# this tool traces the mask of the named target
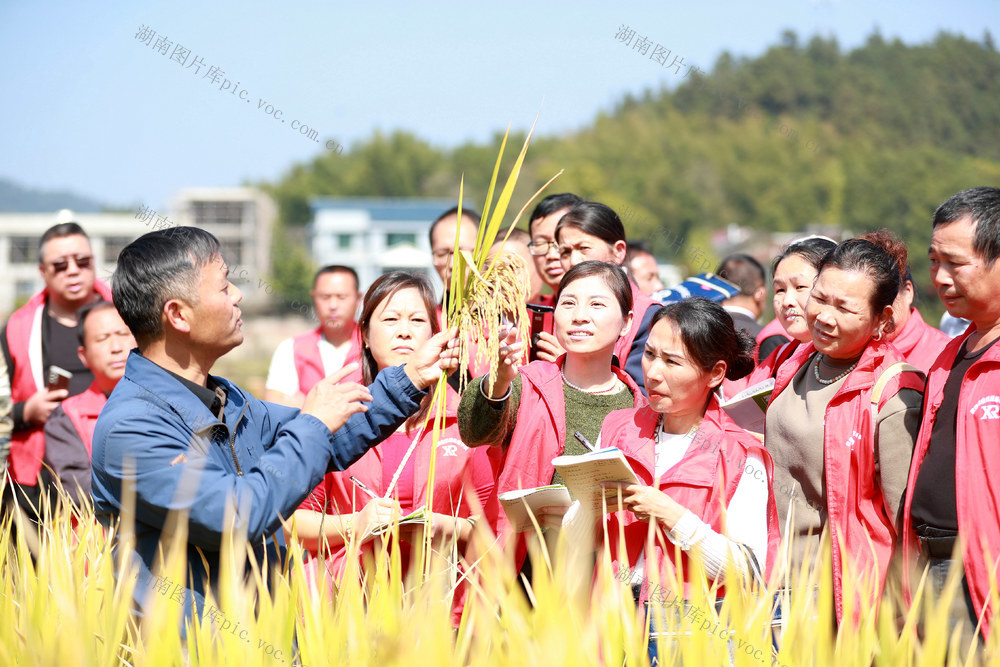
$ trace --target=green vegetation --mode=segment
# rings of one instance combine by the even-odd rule
[[[930,43],[910,46],[873,34],[861,48],[843,53],[836,40],[814,37],[803,45],[794,33],[785,32],[776,45],[754,59],[721,54],[710,72],[685,78],[676,89],[649,90],[626,96],[613,110],[598,114],[591,126],[568,135],[534,138],[532,157],[525,163],[514,199],[525,200],[559,169],[566,169],[553,191],[570,191],[635,212],[628,226],[629,237],[648,238],[655,252],[668,259],[681,256],[677,235],[691,247],[694,229],[703,241],[709,232],[734,223],[764,232],[797,231],[818,223],[857,233],[884,226],[905,237],[925,308],[941,310],[928,282],[926,252],[933,209],[950,195],[967,187],[1000,183],[1000,145],[995,138],[1000,119],[1000,57],[988,32],[980,42],[942,33]],[[458,196],[456,185],[464,172],[467,191],[484,192],[500,137],[486,145],[466,144],[445,151],[402,131],[375,135],[343,155],[324,154],[307,164],[297,165],[269,189],[278,202],[284,223],[302,226],[310,217],[308,202],[312,196]]]

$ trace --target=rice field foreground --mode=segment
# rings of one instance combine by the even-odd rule
[[[279,570],[242,572],[239,558],[224,558],[223,583],[199,623],[182,630],[182,609],[173,592],[184,568],[175,555],[167,554],[157,580],[137,581],[132,572],[119,573],[108,535],[86,510],[75,519],[60,507],[37,540],[8,516],[0,528],[0,665],[237,665],[241,667],[291,665],[584,665],[648,665],[645,625],[632,600],[627,573],[614,573],[610,565],[600,568],[605,574],[592,582],[592,570],[561,541],[554,554],[539,554],[529,601],[500,550],[488,537],[479,536],[467,563],[468,601],[457,631],[451,621],[451,591],[462,572],[447,565],[455,559],[431,549],[425,570],[402,578],[397,552],[384,543],[361,575],[353,559],[340,585],[335,587],[303,565],[297,549]],[[770,623],[773,593],[781,584],[779,575],[768,591],[740,595],[738,582],[729,582],[729,593],[718,614],[702,589],[690,592],[687,607],[665,606],[661,631],[676,638],[662,643],[659,663],[694,665],[955,665],[996,663],[997,631],[995,626],[987,642],[969,652],[961,650],[958,632],[948,627],[942,611],[948,602],[920,600],[909,610],[887,594],[877,618],[870,610],[861,610],[857,627],[834,632],[829,558],[810,571],[799,573],[803,585],[791,593],[780,653],[772,653]],[[146,587],[154,607],[141,624],[130,613],[133,587]],[[645,582],[663,588],[672,599],[672,582]],[[247,545],[232,544],[227,553],[243,553]],[[852,587],[847,585],[847,608],[855,604]]]

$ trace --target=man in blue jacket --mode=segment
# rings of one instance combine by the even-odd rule
[[[407,365],[384,370],[369,389],[355,383],[337,384],[353,367],[348,367],[319,383],[307,396],[301,411],[257,400],[230,381],[209,374],[214,362],[242,342],[239,291],[230,281],[217,239],[199,228],[180,227],[146,234],[121,251],[112,283],[114,303],[136,339],[137,349],[130,353],[124,374],[99,417],[94,434],[92,488],[96,512],[106,520],[121,517],[120,546],[143,582],[161,568],[174,540],[186,551],[187,581],[135,586],[134,599],[140,614],[154,592],[184,605],[186,616],[203,607],[206,583],[216,590],[223,541],[229,536],[238,549],[245,538],[257,563],[264,564],[267,542],[329,470],[343,470],[405,421],[440,374],[439,358],[450,336],[444,331],[412,354]]]

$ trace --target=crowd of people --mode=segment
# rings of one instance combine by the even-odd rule
[[[43,498],[91,507],[99,521],[111,526],[128,506],[134,509],[135,539],[123,557],[141,576],[158,569],[161,541],[174,538],[178,513],[187,523],[186,612],[200,614],[206,590],[218,581],[223,543],[232,534],[244,538],[257,562],[280,562],[291,540],[300,541],[316,579],[336,586],[352,558],[370,568],[371,530],[422,509],[425,522],[399,531],[403,568],[425,538],[456,554],[458,569],[469,567],[475,536],[485,536],[512,558],[520,582],[532,581],[533,547],[573,530],[573,557],[587,568],[625,570],[640,609],[660,603],[643,582],[706,576],[720,596],[728,575],[752,588],[780,571],[787,581],[830,550],[834,614],[838,625],[851,625],[845,587],[868,608],[877,608],[893,567],[900,566],[904,596],[926,571],[934,595],[957,568],[962,586],[948,617],[971,638],[988,633],[1000,548],[1000,457],[989,454],[993,437],[1000,436],[1000,263],[1000,188],[977,187],[952,196],[931,215],[930,278],[949,315],[969,323],[953,338],[928,325],[916,308],[906,245],[884,229],[841,241],[815,236],[793,240],[766,268],[750,254],[731,255],[715,271],[733,285],[733,295],[718,302],[698,297],[663,305],[648,295],[663,289],[649,248],[628,240],[621,219],[611,207],[566,193],[548,196],[498,251],[520,256],[531,316],[530,338],[504,331],[491,377],[481,363],[458,382],[458,331],[442,327],[455,246],[472,251],[480,221],[473,211],[446,210],[429,228],[433,266],[447,290],[439,300],[425,274],[392,271],[363,290],[352,267],[328,265],[316,273],[311,294],[319,326],[277,346],[267,376],[265,401],[211,372],[215,362],[243,341],[239,290],[230,280],[218,240],[200,228],[180,227],[147,233],[120,252],[110,288],[96,278],[88,236],[77,223],[56,224],[41,237],[38,266],[46,287],[8,319],[0,338],[9,392],[3,509],[38,521]],[[575,504],[537,509],[537,530],[519,531],[501,509],[500,495],[563,482],[552,459],[589,452],[591,447],[620,449],[641,481],[614,487],[622,503],[602,516]],[[760,432],[733,421],[723,403],[744,389],[773,383]],[[436,433],[428,421],[432,393],[443,371],[450,374],[442,423]],[[452,615],[458,624],[469,592],[461,584],[453,591]],[[133,606],[141,617],[147,592],[136,587]],[[769,286],[776,318],[762,323]]]

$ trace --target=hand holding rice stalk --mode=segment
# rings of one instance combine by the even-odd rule
[[[489,251],[495,243],[521,169],[534,127],[527,136],[510,174],[492,210],[494,192],[509,131],[509,127],[503,139],[487,193],[480,225],[474,250],[470,253],[459,248],[464,192],[464,176],[460,184],[460,190],[452,275],[444,327],[458,327],[460,389],[464,389],[471,345],[478,342],[477,359],[490,359],[489,386],[492,391],[498,367],[499,348],[503,343],[501,330],[506,328],[504,321],[513,322],[522,340],[528,338],[527,293],[522,271],[523,262],[511,253],[497,252],[490,260]],[[442,372],[433,397],[434,424],[427,487],[426,507],[432,508],[438,442],[444,425],[447,385],[446,373]],[[562,172],[561,170],[529,199],[511,222],[503,239],[504,244],[527,208]],[[430,531],[426,531],[424,574],[429,577],[431,561]],[[412,452],[412,446],[399,465],[402,469]]]
[[[528,135],[505,185],[492,211],[491,207],[501,161],[510,128],[503,139],[488,190],[482,217],[484,223],[479,226],[476,245],[472,253],[459,249],[459,239],[464,191],[464,176],[460,185],[458,220],[454,252],[454,261],[445,326],[457,326],[459,331],[459,361],[460,387],[464,389],[472,344],[478,342],[476,360],[489,361],[488,389],[492,390],[497,372],[499,349],[503,343],[501,332],[513,323],[523,341],[528,337],[528,318],[526,310],[527,286],[523,278],[524,262],[512,252],[497,252],[490,256],[489,252],[496,240],[520,172],[533,129]],[[508,227],[502,243],[506,242],[527,208],[562,172],[561,170],[530,198],[520,210]]]

